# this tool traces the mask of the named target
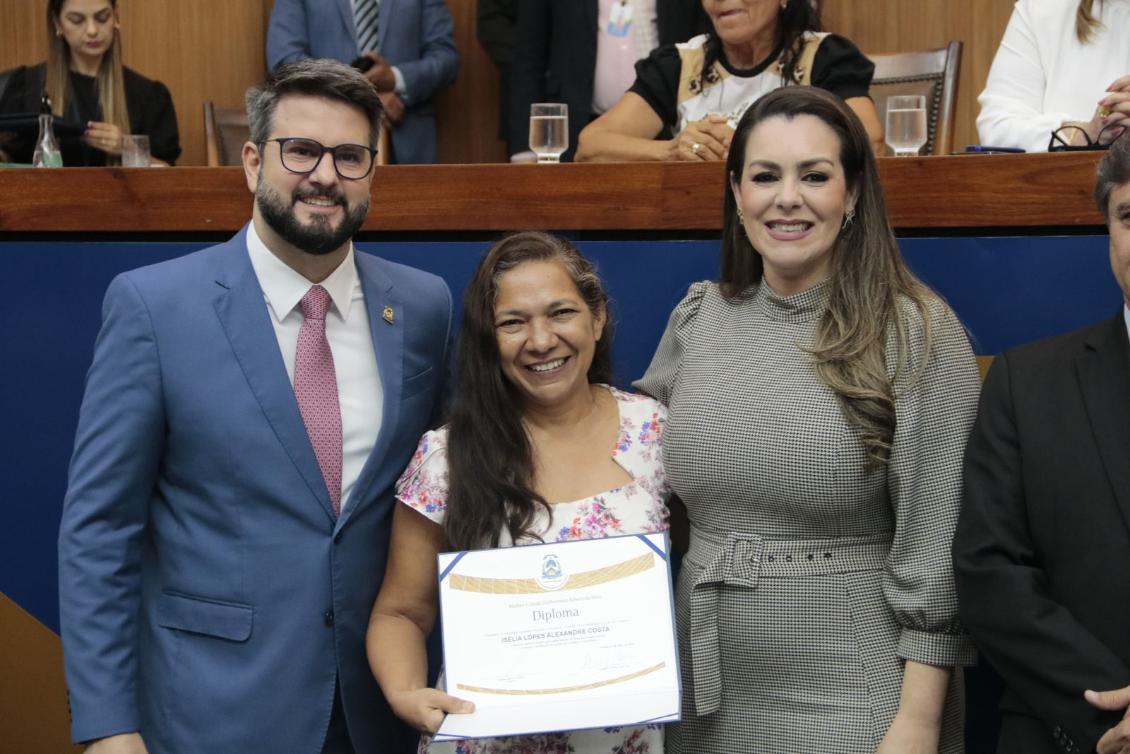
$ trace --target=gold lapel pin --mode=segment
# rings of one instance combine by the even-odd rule
[[[383,310],[382,316],[385,321],[390,324],[394,324],[395,320],[395,314],[393,308],[390,306],[385,306]]]

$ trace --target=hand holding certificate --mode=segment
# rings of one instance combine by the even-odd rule
[[[673,721],[679,719],[679,687],[666,534],[652,534],[445,554],[439,555],[440,593],[447,691],[476,705],[474,713],[447,716],[435,740],[463,739]]]

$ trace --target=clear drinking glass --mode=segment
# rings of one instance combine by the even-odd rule
[[[894,152],[894,156],[916,156],[927,140],[927,124],[925,104],[925,97],[921,95],[890,96],[887,101],[886,120],[886,142]]]
[[[150,143],[148,135],[123,135],[122,141],[121,166],[126,167],[150,167]]]
[[[537,163],[559,163],[561,154],[568,148],[568,105],[556,103],[533,103],[531,107],[529,137],[529,148],[537,154]]]

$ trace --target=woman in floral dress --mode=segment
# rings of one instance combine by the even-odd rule
[[[660,460],[665,409],[651,398],[624,393],[605,384],[610,377],[611,333],[604,287],[592,266],[569,243],[542,233],[517,233],[497,243],[486,255],[466,290],[458,356],[459,377],[450,424],[426,434],[398,484],[388,570],[369,625],[368,646],[372,669],[394,713],[424,733],[419,751],[461,754],[657,754],[663,751],[663,730],[655,725],[432,744],[428,734],[438,728],[447,713],[469,712],[470,704],[427,686],[425,640],[434,625],[437,608],[436,554],[442,551],[477,549],[663,531],[667,530],[666,485]]]

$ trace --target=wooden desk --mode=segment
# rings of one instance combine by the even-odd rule
[[[374,173],[372,208],[363,230],[406,232],[500,231],[522,228],[595,231],[719,231],[725,169],[718,163],[632,163],[624,164],[377,166]],[[233,232],[250,217],[251,198],[240,168],[192,168],[80,168],[57,170],[10,169],[0,173],[0,230],[45,232],[100,231],[122,232],[203,231]],[[1099,153],[996,155],[880,159],[879,168],[894,226],[899,230],[1092,227],[1104,224],[1090,197]]]
[[[110,278],[124,270],[169,259],[230,235],[250,217],[252,201],[239,168],[0,170],[0,275],[12,282],[0,308],[5,326],[0,341],[9,364],[4,383],[10,426],[34,428],[34,443],[18,433],[0,447],[8,461],[0,467],[0,497],[14,502],[0,510],[0,550],[28,565],[9,576],[9,604],[0,596],[0,623],[26,608],[49,626],[54,622],[58,518],[82,386],[99,323],[100,301]],[[580,245],[601,269],[616,300],[620,384],[644,372],[672,307],[692,280],[716,276],[724,176],[720,164],[643,164],[532,166],[486,165],[377,167],[363,249],[444,276],[457,297],[493,233],[520,227],[586,232]],[[904,236],[950,236],[900,239],[907,260],[948,298],[976,338],[977,351],[984,354],[1110,316],[1121,297],[1110,276],[1106,238],[1090,197],[1097,154],[1058,154],[882,159],[880,169],[895,224]],[[40,650],[43,631],[13,633],[23,675],[54,679],[55,688],[36,697],[59,700],[45,712],[61,722],[42,724],[66,738],[57,642]],[[996,703],[981,692],[969,715],[991,715]],[[991,747],[990,736],[971,741],[971,751]],[[31,708],[24,718],[42,720]],[[27,740],[38,734],[29,724]]]

